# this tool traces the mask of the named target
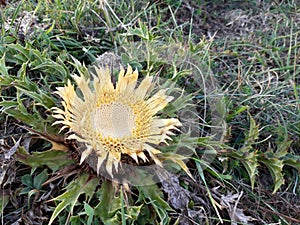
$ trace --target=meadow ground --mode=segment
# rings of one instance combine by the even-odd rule
[[[156,1],[82,0],[24,1],[1,2],[0,69],[0,194],[1,224],[138,224],[300,224],[300,103],[299,99],[300,81],[300,4],[296,0],[254,1],[222,0],[204,1],[161,0]],[[150,75],[160,79],[157,89],[173,84],[179,100],[159,112],[160,117],[177,117],[188,126],[182,126],[180,133],[175,130],[171,146],[160,145],[161,157],[178,164],[166,163],[168,179],[162,179],[163,171],[151,171],[151,185],[130,185],[114,184],[103,177],[97,177],[88,164],[78,165],[80,144],[64,140],[66,133],[59,131],[60,127],[52,125],[55,120],[52,107],[61,107],[61,99],[54,92],[56,88],[65,86],[73,73],[89,76],[90,65],[107,65],[115,72],[121,63],[125,68],[129,65],[138,70],[140,78]],[[187,169],[171,153],[175,145],[179,153],[185,147],[191,150],[185,162],[192,177],[187,174]],[[122,154],[122,161],[135,166],[135,161]]]

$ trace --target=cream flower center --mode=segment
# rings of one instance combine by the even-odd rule
[[[112,138],[123,138],[132,136],[132,132],[136,127],[135,120],[135,116],[132,109],[127,105],[117,102],[113,102],[109,104],[103,104],[96,108],[92,115],[92,118],[94,129],[101,134],[103,138],[111,137]]]

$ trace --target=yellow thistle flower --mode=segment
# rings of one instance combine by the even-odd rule
[[[166,89],[161,90],[152,96],[148,96],[153,84],[153,76],[146,76],[137,87],[138,71],[133,71],[129,66],[125,75],[125,69],[121,69],[116,87],[112,84],[110,70],[95,67],[96,74],[92,74],[92,80],[86,79],[83,75],[79,76],[75,75],[72,76],[78,87],[77,93],[69,80],[67,86],[57,88],[57,94],[63,99],[62,104],[65,109],[53,108],[54,116],[58,120],[53,124],[64,124],[61,130],[68,129],[72,134],[68,135],[68,139],[75,140],[85,143],[86,149],[81,153],[80,164],[84,162],[89,156],[93,155],[97,157],[97,173],[99,174],[101,165],[106,162],[105,167],[108,173],[113,177],[113,167],[117,172],[121,158],[121,154],[126,154],[131,157],[138,163],[138,157],[145,162],[149,160],[145,154],[145,151],[157,165],[162,166],[161,162],[157,156],[161,152],[153,146],[157,145],[168,140],[173,134],[171,130],[177,130],[181,124],[179,120],[175,118],[165,119],[159,118],[156,114],[166,106],[174,98],[166,94]]]

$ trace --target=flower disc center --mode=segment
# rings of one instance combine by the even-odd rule
[[[132,109],[127,105],[118,102],[114,102],[109,104],[104,104],[96,108],[92,116],[93,125],[96,131],[101,133],[102,137],[105,138],[109,137],[114,138],[123,138],[132,136],[132,130],[136,128],[135,120],[135,116]]]

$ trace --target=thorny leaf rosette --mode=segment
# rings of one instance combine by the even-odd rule
[[[99,174],[106,172],[112,179],[122,166],[121,160],[123,156],[128,156],[133,159],[137,166],[141,162],[146,163],[150,161],[159,166],[163,167],[159,156],[162,152],[156,148],[160,143],[167,143],[168,140],[172,141],[171,135],[175,135],[172,131],[177,130],[181,125],[180,121],[175,118],[162,119],[156,114],[165,107],[172,101],[173,97],[166,94],[167,89],[163,89],[156,92],[153,96],[149,96],[154,84],[152,76],[146,76],[138,86],[138,72],[129,67],[125,73],[125,69],[121,69],[115,87],[113,83],[112,84],[110,71],[106,69],[95,67],[95,74],[91,74],[91,79],[86,79],[83,74],[79,76],[75,75],[72,76],[77,85],[77,92],[69,79],[67,86],[58,88],[57,94],[63,99],[62,103],[63,109],[53,107],[54,117],[59,120],[53,124],[63,124],[62,130],[67,129],[69,130],[67,139],[76,141],[84,144],[84,150],[81,151],[80,164],[86,162]],[[182,161],[178,164],[188,173],[186,165]],[[174,153],[174,157],[179,155]]]

